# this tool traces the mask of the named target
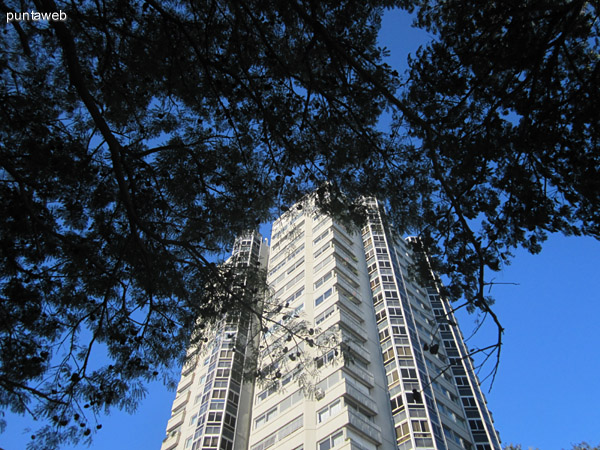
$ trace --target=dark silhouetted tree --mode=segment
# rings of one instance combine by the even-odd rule
[[[402,232],[419,234],[436,272],[450,276],[446,294],[492,316],[498,325],[500,346],[502,329],[484,289],[490,283],[486,275],[508,261],[515,246],[537,252],[548,231],[599,236],[600,201],[598,6],[591,2],[562,0],[490,2],[458,1],[342,1],[331,4],[309,0],[189,1],[0,1],[2,11],[65,11],[66,22],[13,21],[4,26],[0,54],[0,270],[0,404],[17,412],[29,411],[50,423],[38,437],[49,447],[91,436],[96,416],[113,405],[132,410],[143,392],[143,384],[180,362],[196,319],[211,320],[228,310],[250,306],[252,294],[229,295],[240,275],[220,269],[215,263],[236,235],[273,217],[306,193],[317,189],[321,209],[357,222],[363,215],[356,201],[365,194],[387,199],[391,221]],[[386,52],[375,44],[381,15],[385,7],[399,7],[416,13],[416,23],[435,37],[412,58],[410,72],[403,78],[381,59]],[[393,128],[384,134],[375,127],[385,108],[393,113]],[[110,364],[99,364],[94,352],[109,355]]]

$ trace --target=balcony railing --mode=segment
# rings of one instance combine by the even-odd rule
[[[345,290],[352,295],[358,299],[362,298],[360,293],[357,289],[352,286],[341,277],[340,276],[336,276],[336,284],[338,284]]]
[[[339,450],[368,450],[363,446],[355,442],[351,439],[346,439],[346,441],[340,448],[339,446]]]
[[[346,364],[344,367],[352,373],[368,384],[370,386],[374,386],[374,376],[369,373],[355,364]]]
[[[183,410],[172,417],[169,420],[167,424],[167,432],[169,432],[173,430],[182,424],[185,418],[185,409],[183,409]]]
[[[362,310],[361,312],[360,308],[355,302],[343,295],[343,292],[338,292],[338,299],[337,301],[346,309],[353,312],[355,314],[360,317],[364,316],[363,315]]]
[[[326,319],[319,321],[318,325],[326,329],[335,324],[339,323],[354,332],[358,334],[362,339],[365,334],[364,325],[357,320],[350,314],[343,310],[338,306],[334,312],[329,315]],[[357,339],[350,339],[353,341],[357,341]]]
[[[377,413],[378,409],[376,403],[369,397],[347,382],[346,383],[346,392],[348,395],[373,412]]]
[[[178,445],[181,434],[182,433],[178,431],[176,432],[169,433],[163,442],[161,446],[161,450],[172,450]]]
[[[368,437],[371,440],[378,444],[382,444],[382,435],[380,427],[364,418],[358,413],[347,407],[345,407],[336,414],[326,420],[328,429],[333,429],[342,426],[350,426],[361,434]]]
[[[382,443],[382,435],[380,427],[364,419],[358,414],[352,411],[353,410],[348,410],[349,423],[358,430],[372,439],[378,443]]]
[[[179,409],[183,407],[188,401],[190,397],[191,392],[189,390],[179,395],[179,397],[175,399],[172,409],[174,411]]]

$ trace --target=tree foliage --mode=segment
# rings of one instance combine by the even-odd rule
[[[450,276],[446,294],[492,316],[503,331],[485,292],[488,271],[498,270],[518,245],[537,252],[548,231],[600,236],[600,199],[598,10],[596,3],[580,1],[437,2],[425,0],[316,2],[311,0],[185,1],[69,1],[0,2],[3,11],[66,11],[66,22],[12,22],[4,27],[0,64],[1,263],[0,404],[20,412],[27,410],[50,421],[44,435],[55,443],[89,437],[96,414],[113,405],[132,409],[143,390],[142,381],[155,378],[182,356],[196,318],[210,319],[250,301],[246,295],[229,296],[237,274],[224,272],[214,263],[236,235],[279,213],[288,204],[317,188],[322,209],[355,221],[362,218],[355,201],[365,194],[387,199],[391,219],[400,231],[420,235],[436,272]],[[382,8],[394,6],[415,13],[415,23],[435,37],[411,58],[409,73],[402,77],[384,62],[376,40]],[[386,134],[376,129],[377,119],[386,108],[393,116],[393,126]],[[109,355],[110,365],[95,364],[94,351]]]

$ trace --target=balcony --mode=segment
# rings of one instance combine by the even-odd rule
[[[346,309],[352,312],[357,315],[357,316],[362,317],[363,314],[358,305],[353,301],[347,297],[343,295],[343,292],[338,291],[338,298],[337,302],[341,305]]]
[[[372,387],[374,386],[374,376],[369,373],[355,364],[347,364],[343,367],[349,372],[362,380],[368,385]]]
[[[371,422],[364,419],[358,414],[352,411],[353,410],[348,410],[349,422],[353,427],[370,438],[379,444],[383,443],[382,442],[382,435],[380,427]]]
[[[189,389],[188,391],[182,394],[178,397],[175,400],[173,404],[172,410],[175,411],[179,410],[179,409],[183,408],[190,398],[191,392]]]
[[[379,445],[383,442],[381,430],[377,425],[363,418],[357,413],[347,407],[346,407],[338,413],[324,422],[319,427],[323,426],[324,430],[333,430],[345,426],[350,426],[364,436]]]
[[[364,329],[362,323],[360,322],[354,317],[350,314],[342,310],[339,311],[341,318],[342,322],[352,327],[354,331],[358,332],[359,333],[363,333],[363,337],[364,335]]]
[[[161,450],[171,450],[178,446],[181,434],[181,432],[177,431],[178,432],[173,432],[168,434],[168,435],[163,442],[161,446]]]
[[[185,409],[183,409],[183,410],[170,418],[167,424],[167,433],[171,432],[179,426],[183,424],[185,417]]]
[[[358,272],[354,273],[351,268],[353,265],[345,259],[340,257],[337,253],[334,253],[335,258],[333,259],[336,263],[336,269],[338,270],[350,279],[354,281],[358,278]],[[350,267],[347,267],[346,264],[350,265]]]
[[[372,413],[377,413],[378,411],[376,403],[369,397],[365,394],[347,382],[345,383],[346,395],[359,402],[357,403],[361,404],[368,409],[370,409]]]
[[[351,341],[355,341],[364,342],[365,331],[362,323],[358,321],[355,317],[339,307],[339,299],[335,305],[335,309],[332,313],[329,308],[324,311],[329,311],[328,315],[325,319],[321,318],[315,323],[324,329],[328,329],[335,324],[339,324],[360,336],[360,339],[357,339],[352,336],[346,336],[341,339],[344,342],[346,337]],[[319,318],[321,315],[316,317]]]
[[[195,377],[195,373],[191,371],[196,367],[193,365],[191,365],[191,369],[189,369],[182,374],[182,377],[178,386],[177,392],[179,393],[183,392],[187,388],[191,386],[193,382]]]
[[[339,450],[367,450],[366,448],[355,442],[350,439],[346,439],[346,441],[340,448],[339,446]]]
[[[352,286],[341,277],[336,274],[336,284],[340,286],[341,288],[349,293],[358,299],[362,298],[360,293],[356,288]]]

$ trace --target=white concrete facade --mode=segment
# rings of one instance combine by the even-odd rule
[[[229,378],[209,375],[226,366],[229,355],[219,342],[233,332],[239,337],[240,329],[224,323],[215,336],[212,356],[184,370],[162,450],[188,450],[231,449],[342,450],[443,449],[500,450],[500,444],[460,333],[448,305],[433,286],[421,287],[408,279],[408,267],[411,257],[409,246],[388,228],[377,201],[372,200],[369,224],[361,230],[352,230],[315,211],[309,201],[294,206],[273,224],[267,280],[273,292],[267,302],[278,305],[277,313],[262,321],[261,356],[262,382],[243,384],[236,372],[241,372],[242,359],[234,359]],[[250,246],[260,241],[254,256],[265,258],[266,244],[254,234]],[[222,412],[221,422],[212,420],[217,412]]]

